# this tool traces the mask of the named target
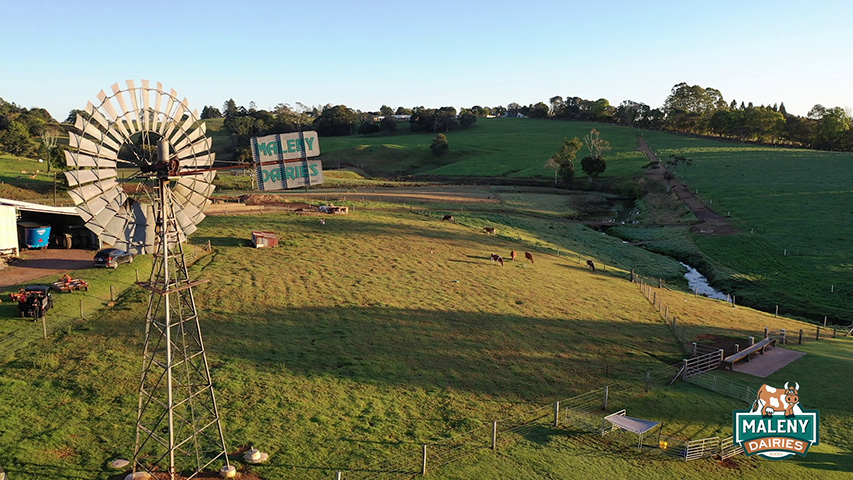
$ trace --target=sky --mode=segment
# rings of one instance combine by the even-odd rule
[[[208,105],[220,108],[231,98],[240,106],[271,110],[280,103],[316,106],[341,104],[363,111],[378,111],[381,105],[436,108],[548,103],[551,97],[606,98],[614,106],[628,99],[660,108],[676,83],[719,89],[725,100],[768,105],[784,102],[787,112],[804,116],[815,105],[853,107],[853,2],[799,1],[577,1],[432,0],[428,2],[331,0],[291,1],[152,0],[146,1],[93,1],[3,0],[0,5],[4,42],[0,50],[0,98],[26,108],[45,108],[60,122],[74,109],[81,109],[116,82],[146,79],[177,91],[196,110]]]

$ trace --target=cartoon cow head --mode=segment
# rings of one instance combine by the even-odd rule
[[[785,402],[791,405],[795,405],[799,402],[798,395],[799,385],[796,381],[794,387],[789,387],[789,383],[787,381],[784,385]]]

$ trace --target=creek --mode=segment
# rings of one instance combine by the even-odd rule
[[[682,262],[678,262],[683,266],[689,270],[684,274],[684,278],[687,280],[690,290],[699,295],[702,295],[711,298],[718,299],[730,302],[731,300],[730,296],[711,287],[708,282],[708,279],[694,268]]]

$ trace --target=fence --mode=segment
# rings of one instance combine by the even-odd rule
[[[708,372],[699,374],[683,379],[687,382],[712,391],[750,403],[754,401],[758,392],[747,385],[735,382]]]
[[[720,365],[723,358],[723,349],[719,349],[688,359],[682,360],[682,366],[679,372],[681,376],[682,380],[687,380],[692,377],[717,369]]]

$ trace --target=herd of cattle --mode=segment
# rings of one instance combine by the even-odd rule
[[[490,256],[492,262],[497,263],[504,267],[504,260],[502,256],[498,254],[492,253]],[[587,266],[592,272],[596,272],[595,262],[588,258],[586,261]],[[484,227],[484,232],[489,235],[493,235],[497,232],[495,227]],[[455,222],[455,218],[451,215],[444,215],[441,221],[446,221]],[[534,264],[533,255],[529,252],[525,252],[525,258],[530,261],[531,264]],[[514,262],[517,257],[517,253],[515,250],[511,250],[510,255],[510,260]]]

